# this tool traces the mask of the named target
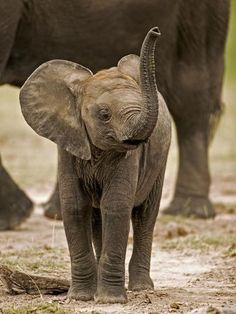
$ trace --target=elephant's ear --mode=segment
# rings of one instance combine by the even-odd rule
[[[35,70],[25,83],[21,89],[20,96],[20,101],[22,112],[26,121],[34,130],[38,134],[51,140],[72,154],[82,159],[89,160],[91,156],[90,146],[84,124],[81,117],[80,107],[78,109],[78,98],[75,91],[79,89],[80,82],[90,78],[93,72],[75,63],[63,60],[53,60],[43,64]]]
[[[125,56],[119,61],[117,66],[119,71],[131,77],[140,85],[140,57],[136,55],[132,54]]]

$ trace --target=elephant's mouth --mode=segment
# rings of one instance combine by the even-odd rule
[[[123,143],[130,146],[139,146],[139,145],[144,143],[147,141],[144,140],[130,139],[126,140],[124,140]]]

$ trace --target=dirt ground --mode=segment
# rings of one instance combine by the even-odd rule
[[[35,296],[23,295],[9,296],[4,290],[0,288],[0,308],[5,314],[9,308],[15,308],[15,314],[17,308],[27,305],[29,311],[38,308],[40,304],[44,304],[46,311],[42,313],[54,313],[54,307],[59,305],[59,309],[63,309],[71,313],[164,313],[187,313],[194,309],[205,306],[226,307],[236,305],[236,206],[227,205],[223,207],[220,203],[217,207],[218,215],[214,220],[205,221],[201,220],[192,220],[160,216],[156,225],[153,248],[151,273],[155,286],[155,292],[147,292],[135,293],[128,291],[129,301],[127,305],[98,305],[93,302],[75,302],[67,303],[64,296]],[[0,263],[30,274],[36,274],[69,278],[69,258],[62,223],[48,220],[42,216],[42,209],[38,206],[30,219],[17,230],[0,233]],[[131,233],[127,254],[127,263],[131,254],[132,246],[132,235]],[[236,188],[236,184],[231,181],[232,192]],[[54,306],[52,310],[47,307],[52,305]],[[41,313],[39,309],[37,313]]]
[[[211,161],[212,184],[210,196],[216,206],[217,214],[216,219],[207,221],[178,218],[160,215],[156,224],[153,247],[151,273],[155,286],[155,291],[135,293],[128,291],[128,304],[100,305],[93,302],[67,302],[64,296],[47,296],[43,295],[35,296],[23,294],[12,296],[7,294],[0,284],[0,313],[8,314],[39,313],[147,313],[151,314],[182,313],[226,313],[226,308],[231,309],[231,313],[236,313],[236,161],[236,152],[235,143],[236,126],[235,122],[236,110],[233,104],[235,97],[235,92],[230,89],[225,92],[224,98],[227,103],[227,111],[222,121],[215,140],[212,146],[210,155]],[[70,266],[67,247],[62,223],[45,219],[39,203],[46,200],[53,187],[56,165],[56,155],[54,146],[36,135],[28,128],[21,117],[17,103],[18,91],[6,88],[1,91],[6,104],[0,107],[0,142],[4,163],[15,179],[27,192],[37,205],[31,218],[24,223],[17,231],[0,232],[0,263],[24,272],[30,275],[35,274],[65,278],[69,278]],[[175,138],[171,148],[166,177],[161,208],[165,207],[173,193],[177,156]],[[127,254],[126,271],[128,262],[132,249],[132,232],[131,234]],[[213,310],[214,306],[221,311]]]

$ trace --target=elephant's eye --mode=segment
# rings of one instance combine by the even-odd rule
[[[102,108],[104,109],[100,109],[98,113],[99,119],[105,121],[109,121],[111,118],[111,111],[107,108]]]

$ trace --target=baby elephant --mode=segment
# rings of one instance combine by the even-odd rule
[[[127,299],[125,288],[125,257],[131,219],[133,226],[133,252],[129,265],[129,290],[153,289],[153,283],[149,275],[153,230],[158,212],[171,133],[171,124],[170,117],[166,104],[156,87],[154,53],[159,30],[156,26],[148,32],[141,49],[141,56],[129,55],[122,58],[116,67],[100,71],[94,75],[85,67],[68,61],[54,60],[42,64],[28,79],[21,90],[20,99],[23,114],[27,122],[38,134],[47,138],[58,144],[59,160],[59,186],[63,220],[70,253],[72,279],[68,297],[79,300],[89,300],[94,298],[99,303],[125,303]],[[96,253],[95,258],[93,245]]]

